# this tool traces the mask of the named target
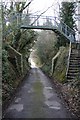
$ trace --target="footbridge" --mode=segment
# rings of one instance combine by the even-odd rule
[[[14,17],[9,20],[12,21],[16,20],[17,24],[18,27],[19,25],[20,29],[38,29],[47,30],[51,30],[55,32],[59,35],[60,34],[64,36],[66,38],[71,42],[75,42],[75,31],[73,30],[60,19],[59,17],[49,16],[36,15],[30,14],[29,15],[25,14],[17,14],[13,16]]]
[[[52,16],[47,16],[33,15],[28,15],[30,16],[25,15],[27,16],[23,15],[24,16],[26,17],[22,17],[24,18],[22,21],[21,29],[38,29],[47,30],[51,30],[57,33],[62,35],[70,41],[73,42],[75,42],[75,31],[73,30],[67,25],[62,21],[61,22],[60,18]]]

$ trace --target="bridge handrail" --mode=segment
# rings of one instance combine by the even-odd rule
[[[70,42],[68,55],[68,59],[67,62],[68,60],[67,64],[66,73],[66,78],[68,73],[70,60],[71,50],[71,46],[72,46],[71,42]]]
[[[74,41],[75,39],[75,31],[72,29],[61,20],[60,17],[50,16],[38,15],[40,14],[35,15],[29,14],[25,14],[15,13],[12,17],[10,16],[12,22],[13,20],[13,23],[16,19],[17,25],[18,28],[21,24],[25,24],[27,22],[26,18],[27,20],[27,15],[28,17],[32,22],[33,23],[27,23],[27,25],[31,26],[35,25],[36,22],[38,24],[35,26],[41,26],[39,23],[40,23],[40,20],[49,20],[52,22],[53,26],[52,27],[54,26],[60,31],[64,34],[65,34],[66,37],[71,41],[71,40]],[[43,26],[50,27],[49,25],[45,24]],[[41,22],[43,23],[45,21]]]
[[[53,20],[57,19],[58,20],[66,26],[68,27],[66,28],[68,28],[72,31],[74,32],[74,30],[72,29],[66,24],[58,17],[52,16],[45,16],[41,15],[41,17],[38,13],[38,15],[27,14],[15,13],[14,18],[17,17],[21,16],[22,17],[26,16],[25,15],[30,17],[28,18],[35,18],[40,17],[37,19],[41,19],[39,18],[44,19],[48,18],[49,20]]]
[[[30,16],[31,15],[33,18],[36,17],[41,16],[39,18],[47,19],[46,18],[53,20],[53,18],[56,18],[67,26],[74,32],[74,30],[72,29],[66,24],[58,17],[52,16],[46,16],[40,15],[42,16],[38,15],[36,15],[28,14],[30,15],[25,14],[21,14],[23,15]]]
[[[41,19],[45,19],[54,20],[56,23],[56,18],[58,20],[68,28],[70,28],[68,29],[74,33],[76,32],[72,29],[66,24],[58,17],[52,16],[46,16],[40,15],[42,16],[38,15],[30,15],[22,14],[22,15],[26,16],[25,15],[30,17],[28,18],[35,18],[39,17],[38,20]]]

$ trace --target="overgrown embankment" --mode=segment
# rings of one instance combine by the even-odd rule
[[[22,74],[20,74],[20,68],[19,70],[16,66],[16,62],[14,59],[13,63],[14,61],[14,66],[8,58],[8,53],[5,49],[1,52],[3,53],[2,57],[3,55],[2,60],[3,64],[2,62],[3,65],[2,70],[3,77],[2,75],[2,82],[3,94],[2,92],[3,96],[3,106],[5,102],[6,103],[10,98],[11,100],[11,97],[18,86],[25,75],[27,72],[28,74],[29,68],[30,70],[29,63],[26,61],[25,65],[26,67]],[[26,73],[25,71],[26,69]],[[25,63],[25,60],[24,61]]]
[[[34,49],[37,51],[35,52],[36,56],[38,56],[39,59],[36,60],[36,64],[38,65],[38,60],[42,63],[41,68],[44,71],[50,76],[52,76],[57,80],[60,82],[64,82],[65,81],[65,77],[67,64],[68,53],[69,47],[68,43],[66,43],[66,40],[64,41],[59,40],[57,35],[52,31],[41,31],[43,32],[39,33],[39,36],[35,46],[34,45]],[[56,57],[54,56],[56,56],[59,51],[59,55]]]
[[[28,59],[30,55],[30,49],[31,49],[33,45],[35,40],[36,40],[36,32],[35,32],[31,30],[27,30],[23,35],[23,31],[18,31],[16,35],[16,39],[19,39],[14,41],[13,40],[10,36],[11,36],[11,35],[7,38],[8,40],[3,43],[2,56],[2,75],[3,73],[2,80],[2,94],[3,102],[3,106],[10,100],[14,93],[14,92],[21,82],[26,74],[28,73],[30,69],[30,65],[29,64]]]

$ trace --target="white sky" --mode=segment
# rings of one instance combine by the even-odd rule
[[[32,13],[36,12],[37,11],[41,11],[42,12],[46,10],[47,8],[53,4],[54,4],[54,6],[48,10],[45,14],[45,15],[49,15],[50,16],[54,14],[54,8],[57,12],[59,9],[59,3],[63,0],[34,0],[30,6],[30,10]],[[35,13],[35,14],[36,14],[37,13]]]
[[[33,0],[33,1],[30,5],[30,12],[34,13],[34,12],[41,11],[40,13],[44,11],[50,6],[53,4],[54,4],[54,6],[48,10],[45,14],[45,15],[49,16],[53,16],[55,13],[56,15],[58,11],[59,13],[59,4],[63,1],[77,1],[75,0]],[[15,1],[18,2],[22,2],[27,1],[27,3],[32,0],[15,0],[13,1]],[[7,0],[6,1],[7,2],[8,1],[9,2],[14,0]],[[54,8],[55,9],[57,12],[54,12]],[[1,0],[0,1],[4,1],[6,0]],[[80,0],[76,0],[78,1]],[[37,13],[35,13],[35,14],[36,14]]]
[[[31,5],[30,5],[30,12],[31,12],[33,13],[37,11],[40,11],[42,12],[47,9],[50,6],[53,4],[55,5],[51,8],[44,14],[48,16],[53,16],[54,15],[54,8],[57,12],[55,12],[55,14],[57,14],[57,12],[59,12],[59,6],[62,1],[73,2],[76,1],[76,0],[35,0],[31,3]],[[30,0],[27,0],[30,1]],[[78,1],[78,0],[77,0]],[[36,13],[35,13],[36,14]]]
[[[53,9],[57,10],[58,12],[59,8],[59,3],[64,0],[33,0],[33,1],[30,5],[30,12],[35,13],[33,12],[39,11],[43,12],[45,10],[50,6],[53,4],[54,4],[54,6],[48,10],[45,14],[45,15],[49,15],[49,16],[53,15],[53,11],[54,13]],[[16,2],[22,2],[27,1],[27,3],[32,0],[14,0]],[[0,0],[0,1],[4,2],[8,2],[13,1],[13,0]]]

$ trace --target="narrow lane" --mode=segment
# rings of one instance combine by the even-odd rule
[[[14,99],[8,108],[5,113],[4,118],[71,118],[71,113],[66,109],[65,104],[59,97],[59,96],[56,91],[52,86],[51,82],[50,82],[49,78],[46,77],[41,70],[37,68],[35,68],[31,69],[31,70],[28,78],[26,78],[22,85],[20,89],[16,94]]]

